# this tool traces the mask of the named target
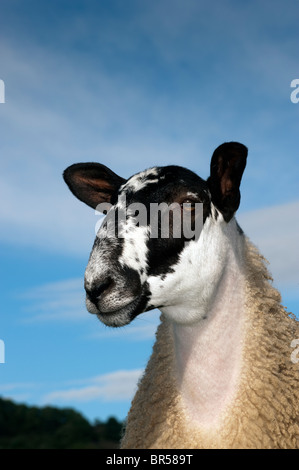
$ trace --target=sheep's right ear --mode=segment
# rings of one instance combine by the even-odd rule
[[[126,181],[104,165],[97,163],[80,163],[69,166],[63,173],[63,177],[70,190],[77,198],[85,203],[89,206],[95,209],[101,202],[110,203],[112,194],[116,192],[122,184]]]
[[[229,222],[238,208],[240,201],[240,185],[242,176],[245,168],[248,151],[247,147],[240,143],[236,142],[228,142],[219,146],[214,152],[211,161],[211,171],[210,176],[208,179],[209,188],[211,193],[212,201],[222,214],[226,222]]]

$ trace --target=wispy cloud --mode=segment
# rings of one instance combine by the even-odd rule
[[[79,278],[75,278],[49,283],[34,287],[28,290],[21,295],[22,304],[27,316],[22,318],[22,322],[28,323],[45,322],[76,322],[81,321],[90,322],[90,316],[86,310],[85,301],[85,293],[83,285],[83,279]],[[123,328],[109,328],[98,321],[98,328],[90,334],[86,333],[86,338],[95,340],[103,338],[110,340],[117,339],[121,339],[129,341],[142,341],[154,338],[155,332],[159,323],[160,312],[156,310],[144,314],[137,317],[135,321]]]
[[[8,383],[0,383],[0,395],[5,396],[5,398],[14,400],[20,402],[26,401],[31,398],[32,394],[35,392],[39,385],[35,383],[19,382],[12,382]]]
[[[2,151],[6,158],[0,176],[0,216],[2,220],[0,241],[41,247],[46,250],[86,255],[94,235],[95,215],[70,195],[61,178],[62,170],[71,163],[90,160],[100,161],[125,177],[154,164],[181,164],[192,168],[204,177],[208,176],[209,159],[214,147],[228,137],[247,136],[257,147],[265,139],[259,129],[271,129],[271,136],[278,116],[270,107],[258,105],[252,118],[252,108],[246,105],[246,94],[256,92],[255,99],[264,99],[266,93],[274,103],[278,94],[289,102],[289,74],[295,72],[297,61],[288,43],[273,43],[273,35],[262,34],[262,47],[260,36],[262,26],[272,24],[268,12],[269,1],[263,6],[237,7],[234,2],[223,5],[218,1],[216,10],[193,0],[188,0],[187,5],[172,0],[169,17],[170,1],[156,2],[132,10],[123,23],[108,14],[102,22],[102,16],[91,14],[89,8],[83,12],[71,11],[67,23],[59,22],[57,34],[63,44],[69,46],[67,60],[55,41],[40,46],[38,41],[26,41],[26,54],[19,40],[17,46],[6,38],[1,41],[0,51],[7,89],[7,102],[1,109]],[[295,13],[285,7],[282,15],[277,2],[271,2],[271,18],[281,22],[285,29]],[[263,182],[268,173],[269,160],[266,154],[261,156],[258,171]],[[247,87],[248,70],[258,76],[258,86]],[[87,54],[80,49],[70,47],[78,41],[78,35],[91,52]],[[273,162],[276,154],[276,142],[267,144]],[[220,34],[225,53],[214,55],[218,48]],[[98,60],[91,60],[94,46],[101,52]],[[279,76],[279,85],[273,89],[273,81]],[[284,178],[292,179],[289,171]],[[298,158],[289,153],[288,159]],[[286,125],[294,125],[290,118]],[[77,63],[83,64],[78,72]]]
[[[0,384],[0,393],[4,393],[6,394],[10,392],[13,392],[20,389],[24,390],[25,389],[31,389],[35,388],[36,385],[34,383],[20,382],[12,383],[14,382],[10,383],[4,383]]]
[[[132,370],[120,370],[79,380],[62,382],[53,390],[54,386],[50,383],[43,382],[29,383],[14,382],[0,384],[0,395],[1,395],[19,402],[24,401],[39,403],[40,405],[59,404],[70,404],[74,406],[78,403],[86,403],[95,401],[110,402],[127,402],[132,399],[136,390],[138,381],[141,377],[143,373],[143,369],[134,369]]]
[[[127,401],[132,399],[137,387],[137,383],[143,372],[140,368],[133,370],[121,370],[93,377],[85,380],[86,384],[85,386],[69,387],[51,392],[45,395],[41,400],[45,403],[60,403],[65,402],[70,403],[87,402],[100,400],[107,401]]]
[[[69,279],[46,284],[32,288],[22,294],[21,298],[28,315],[24,321],[28,322],[45,321],[72,321],[85,320],[87,316],[85,305],[85,294],[83,286],[83,279],[77,278],[75,279]]]

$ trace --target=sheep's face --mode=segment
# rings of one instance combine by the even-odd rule
[[[106,167],[97,163],[71,165],[64,173],[65,180],[73,193],[81,200],[106,215],[97,233],[85,274],[86,304],[88,311],[95,314],[108,326],[121,326],[129,323],[140,313],[158,307],[176,321],[189,323],[198,319],[193,311],[182,316],[180,306],[187,305],[190,299],[194,302],[205,302],[206,292],[212,280],[206,265],[212,266],[212,272],[217,271],[214,260],[205,258],[209,255],[209,241],[217,226],[227,225],[239,203],[239,184],[237,194],[233,193],[233,185],[228,182],[230,173],[228,164],[223,165],[223,151],[221,157],[223,168],[226,172],[226,185],[230,193],[225,209],[221,211],[221,186],[214,187],[216,183],[211,176],[207,182],[191,171],[177,166],[155,167],[137,174],[125,181]],[[232,153],[233,157],[244,152],[245,147],[240,144],[233,144],[239,147]],[[202,280],[201,284],[196,283],[201,292],[194,292],[194,279]]]
[[[210,197],[207,183],[190,171],[179,167],[151,168],[134,176],[121,186],[111,200],[113,204],[110,208],[97,234],[85,274],[86,302],[89,311],[96,314],[105,324],[116,326],[127,324],[138,314],[156,307],[162,308],[175,302],[175,286],[186,274],[186,270],[178,272],[177,267],[183,253],[189,243],[196,243],[203,223],[210,212]]]

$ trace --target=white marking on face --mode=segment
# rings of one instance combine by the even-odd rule
[[[159,180],[158,178],[152,179],[148,179],[148,176],[158,176],[159,172],[157,168],[155,167],[154,167],[141,172],[136,175],[132,176],[121,188],[121,190],[131,190],[135,192],[136,192],[145,187],[149,184],[157,183]]]
[[[211,211],[212,217],[216,220],[219,214],[220,217],[222,217],[222,214],[221,213],[211,201]]]
[[[155,306],[163,306],[159,309],[171,320],[180,324],[192,324],[204,318],[209,309],[227,265],[228,258],[231,256],[242,260],[242,254],[232,253],[232,247],[236,252],[242,248],[237,238],[236,222],[234,218],[227,224],[220,213],[216,220],[211,217],[207,218],[200,236],[198,240],[187,242],[181,253],[177,264],[173,266],[174,272],[159,276],[151,276],[147,279],[151,295],[151,304]],[[236,244],[230,243],[232,239]],[[197,286],[192,288],[191,285]]]
[[[186,196],[191,197],[197,199],[198,197],[198,195],[190,191],[187,191]]]
[[[128,221],[126,225],[126,231],[128,232],[124,240],[123,250],[121,256],[119,260],[120,265],[124,267],[126,266],[135,270],[138,272],[141,280],[141,283],[145,282],[147,276],[146,271],[148,266],[147,263],[147,256],[148,250],[146,242],[149,237],[149,227],[138,227],[134,226],[132,222]]]

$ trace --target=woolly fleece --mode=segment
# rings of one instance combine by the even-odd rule
[[[281,306],[281,296],[273,286],[266,265],[266,261],[246,238],[246,322],[242,358],[242,370],[238,388],[233,403],[223,416],[219,426],[206,432],[188,422],[176,385],[174,370],[174,352],[172,326],[162,315],[151,357],[141,380],[128,415],[126,431],[122,441],[121,448],[140,449],[244,448],[299,448],[299,363],[295,364],[291,361],[291,341],[299,338],[299,322]]]

